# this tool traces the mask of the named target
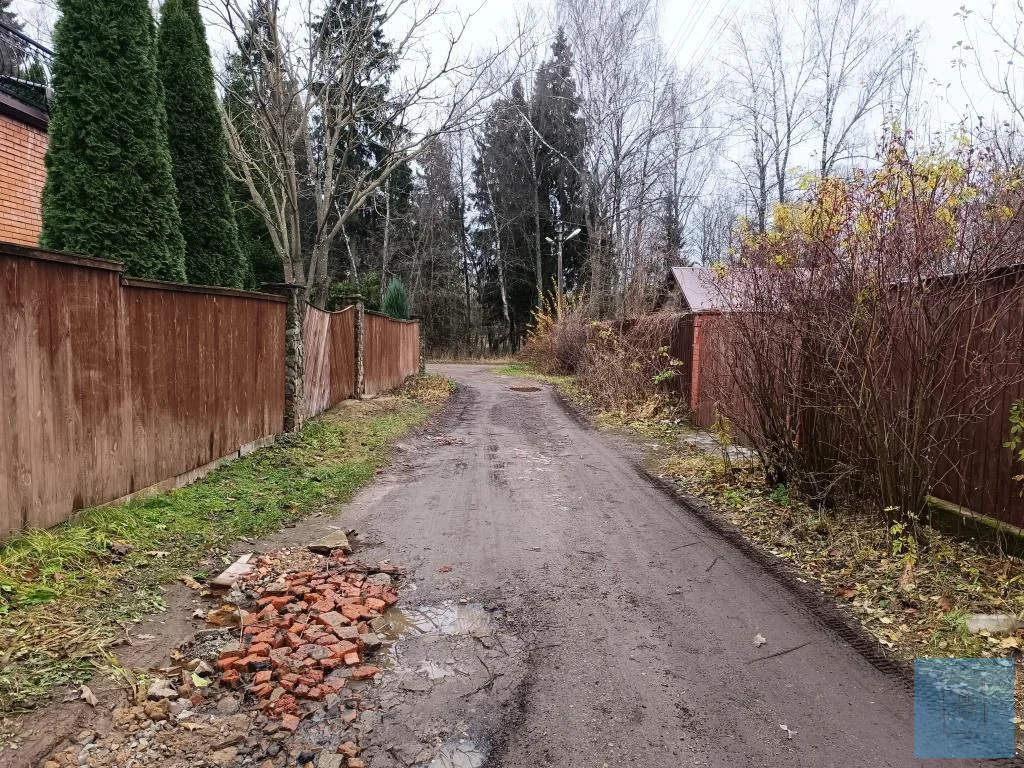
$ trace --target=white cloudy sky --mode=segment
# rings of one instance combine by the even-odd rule
[[[963,22],[955,15],[962,5],[977,11],[986,11],[992,6],[993,0],[895,0],[888,5],[890,12],[902,16],[908,26],[921,28],[920,56],[931,85],[926,96],[941,121],[954,121],[969,110],[969,103],[973,102],[974,110],[988,113],[993,102],[972,72],[962,74],[952,67],[955,43],[964,38]],[[719,54],[718,45],[727,24],[764,5],[765,0],[662,0],[662,34],[666,45],[681,66],[702,64],[712,71],[717,69],[715,59]],[[447,8],[456,13],[473,15],[470,38],[483,42],[507,36],[512,17],[530,9],[553,18],[554,0],[445,0]],[[53,16],[52,8],[58,0],[15,0],[13,8],[29,21],[28,30],[45,38],[44,26]],[[995,0],[995,7],[1010,21],[1015,0]]]

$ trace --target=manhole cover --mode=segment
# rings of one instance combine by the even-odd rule
[[[536,392],[541,391],[541,387],[529,386],[523,386],[515,387],[510,387],[511,391],[520,392]]]

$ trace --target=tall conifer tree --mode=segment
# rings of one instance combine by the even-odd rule
[[[53,79],[55,98],[51,112],[41,243],[47,247],[122,261],[128,275],[173,280],[185,280],[184,249],[168,147],[162,89],[157,70],[156,33],[147,0],[60,0],[61,17],[55,28]]]
[[[217,108],[213,69],[204,27],[197,0],[164,0],[159,33],[159,61],[168,121],[168,136],[185,247],[185,262],[189,283],[242,287],[249,269],[242,259],[230,196],[226,141]]]

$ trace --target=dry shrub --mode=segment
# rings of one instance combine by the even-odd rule
[[[592,324],[586,350],[585,363],[577,372],[577,378],[599,409],[627,416],[651,418],[677,406],[678,380],[681,363],[669,356],[668,341],[680,316],[672,314],[651,314],[633,320]]]
[[[667,344],[680,318],[677,314],[654,314],[631,320],[608,322],[588,320],[585,302],[577,301],[567,308],[559,322],[547,312],[535,314],[535,324],[521,355],[541,372],[553,375],[575,375],[597,409],[631,418],[652,418],[677,409],[681,362],[670,357]]]
[[[878,170],[820,182],[803,202],[776,207],[774,228],[768,234],[743,236],[738,263],[720,270],[720,300],[731,302],[728,373],[740,397],[722,407],[759,451],[770,483],[797,481],[816,498],[866,497],[894,521],[916,520],[927,511],[929,495],[977,501],[981,475],[970,475],[977,451],[987,457],[997,450],[1008,419],[1003,400],[1024,385],[1020,351],[1024,342],[1024,269],[1018,264],[1024,240],[1021,180],[996,168],[987,152],[964,146],[950,154],[910,151],[906,137],[894,137],[885,145]]]
[[[587,316],[587,304],[583,295],[576,297],[565,297],[563,315],[560,320],[549,310],[534,312],[534,327],[528,334],[520,356],[541,372],[550,375],[574,375],[584,367],[590,323]]]

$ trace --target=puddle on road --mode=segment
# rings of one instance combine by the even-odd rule
[[[444,603],[439,605],[428,605],[411,608],[393,608],[385,616],[388,624],[380,630],[393,642],[411,635],[435,634],[442,635],[466,635],[478,638],[488,637],[493,633],[491,616],[482,604],[468,604]]]
[[[480,768],[484,765],[486,758],[484,751],[472,741],[465,740],[443,744],[437,756],[428,764],[424,764],[421,768]]]

